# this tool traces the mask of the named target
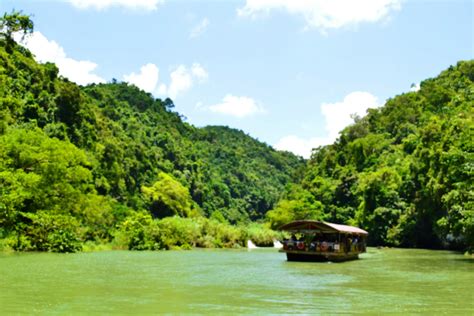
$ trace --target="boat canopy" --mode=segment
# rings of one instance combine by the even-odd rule
[[[357,227],[345,225],[330,223],[321,221],[309,220],[300,220],[291,222],[280,227],[280,230],[292,231],[297,232],[310,232],[333,233],[343,233],[347,234],[368,235],[368,232]]]

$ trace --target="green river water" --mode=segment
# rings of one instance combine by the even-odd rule
[[[41,314],[56,315],[85,314],[131,314],[135,315],[164,313],[177,314],[349,314],[387,314],[474,315],[474,259],[453,252],[403,249],[369,249],[368,253],[362,255],[360,260],[341,263],[309,263],[287,262],[285,255],[273,249],[237,250],[208,250],[141,252],[117,251],[73,254],[27,253],[0,254],[0,314]]]

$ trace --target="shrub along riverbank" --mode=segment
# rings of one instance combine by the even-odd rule
[[[161,219],[155,219],[146,212],[133,212],[113,229],[109,230],[109,238],[89,240],[85,242],[87,233],[76,221],[61,216],[55,217],[40,213],[26,233],[12,234],[5,238],[0,240],[0,251],[7,251],[11,250],[26,251],[73,252],[79,251],[119,249],[130,250],[162,250],[202,248],[235,248],[246,247],[247,240],[251,240],[258,246],[273,246],[273,240],[282,238],[282,233],[271,230],[262,224],[254,223],[244,226],[234,226],[218,220],[201,217],[194,218],[168,217]],[[62,226],[58,230],[58,225]]]

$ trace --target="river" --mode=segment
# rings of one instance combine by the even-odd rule
[[[474,260],[454,252],[406,249],[381,249],[369,248],[368,252],[362,255],[360,260],[341,263],[309,263],[287,262],[285,256],[273,249],[237,250],[210,250],[139,252],[120,251],[68,254],[36,253],[0,253],[0,314],[126,314],[186,313],[191,314],[338,314],[355,313],[379,315],[383,314],[474,315]]]

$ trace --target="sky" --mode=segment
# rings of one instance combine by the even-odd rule
[[[131,83],[159,98],[170,97],[174,102],[176,111],[185,116],[186,121],[196,126],[223,125],[238,129],[280,150],[287,150],[308,158],[313,148],[334,142],[342,128],[352,123],[351,114],[363,116],[368,108],[383,106],[386,100],[399,94],[418,89],[422,80],[435,76],[458,61],[474,58],[474,0],[232,0],[226,1],[206,0],[0,0],[1,13],[18,9],[31,16],[35,24],[35,32],[23,41],[39,62],[56,62],[61,75],[81,85],[117,80]]]

